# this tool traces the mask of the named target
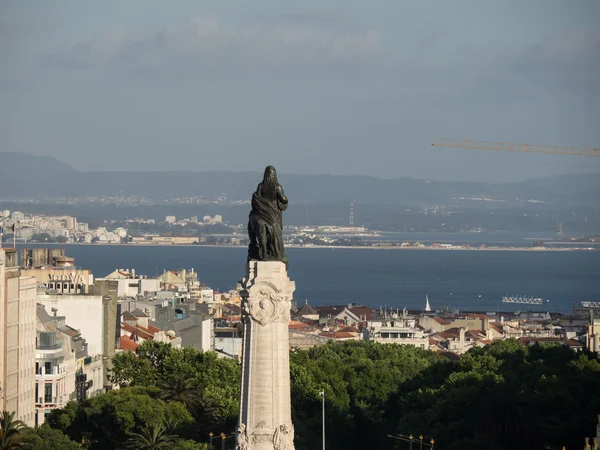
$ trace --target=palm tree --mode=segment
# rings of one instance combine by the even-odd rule
[[[190,411],[192,411],[201,403],[203,395],[202,391],[194,379],[181,375],[177,375],[174,377],[160,382],[158,386],[160,390],[158,397],[159,398],[166,401],[177,401],[183,404]]]
[[[221,409],[215,400],[206,394],[205,390],[192,378],[181,375],[175,375],[174,377],[163,381],[158,385],[160,391],[157,398],[167,401],[177,401],[183,404],[194,417],[200,426],[200,430],[208,432],[218,426],[223,420]],[[171,426],[167,424],[167,427]]]
[[[538,434],[535,411],[523,391],[513,383],[503,383],[493,387],[486,401],[487,405],[484,409],[485,424],[484,426],[485,432],[499,448],[504,449],[519,450],[533,448],[534,444],[538,439]]]
[[[9,450],[25,448],[24,440],[25,436],[22,431],[26,426],[21,420],[14,420],[15,412],[2,411],[0,414],[0,450]]]
[[[129,438],[126,442],[126,447],[131,449],[142,450],[167,450],[173,448],[173,446],[178,440],[178,436],[170,434],[163,424],[151,424],[143,427],[140,431],[140,433],[131,433]]]

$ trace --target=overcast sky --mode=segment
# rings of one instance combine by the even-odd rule
[[[295,2],[277,0],[217,1],[180,0],[72,1],[4,0],[0,4],[0,150],[52,155],[81,170],[260,170],[273,163],[279,172],[361,174],[391,178],[407,176],[440,180],[512,181],[564,173],[600,172],[600,158],[519,154],[429,147],[433,138],[442,137],[557,145],[600,147],[600,4],[599,0],[405,1],[306,0]]]

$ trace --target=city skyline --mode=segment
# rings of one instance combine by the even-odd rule
[[[178,2],[176,6],[158,2],[62,2],[58,3],[6,2],[1,7],[0,83],[2,150],[54,156],[80,170],[208,170],[259,171],[266,164],[273,164],[283,173],[361,174],[389,178],[411,177],[440,180],[515,181],[565,173],[600,172],[596,158],[499,153],[428,147],[435,137],[448,137],[537,144],[597,147],[600,137],[595,122],[599,112],[598,52],[600,37],[594,19],[600,12],[597,2],[536,2],[484,5],[467,2],[450,5],[423,2],[406,4],[346,2],[287,4],[265,1],[221,4]]]

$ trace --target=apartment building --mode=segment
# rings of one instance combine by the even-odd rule
[[[35,345],[36,341],[35,320],[35,303],[37,282],[35,278],[21,276],[16,249],[0,249],[0,406],[2,410],[15,411],[17,419],[21,420],[31,427],[35,422]]]

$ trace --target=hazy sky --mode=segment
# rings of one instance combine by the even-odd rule
[[[600,147],[600,0],[406,1],[305,0],[298,2],[276,0],[218,1],[181,0],[53,1],[4,0],[0,4],[0,150],[52,155],[82,170],[260,170],[273,163],[280,172],[354,174],[446,180],[511,181],[563,173],[600,172],[600,158],[519,154],[428,147],[434,138],[441,137],[592,147]]]

